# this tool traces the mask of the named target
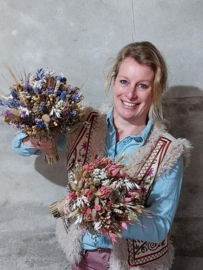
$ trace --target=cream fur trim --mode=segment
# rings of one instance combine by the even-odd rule
[[[190,153],[192,149],[192,145],[191,144],[188,140],[184,139],[176,139],[166,132],[163,128],[161,129],[157,128],[156,124],[152,129],[144,145],[138,148],[132,153],[128,167],[127,172],[128,172],[130,176],[134,176],[147,157],[148,155],[155,145],[155,144],[160,137],[165,137],[171,140],[172,140],[172,142],[169,148],[166,153],[165,157],[161,163],[157,173],[157,177],[161,176],[164,173],[172,168],[181,156],[183,156],[185,165],[187,165],[189,162],[190,157]]]
[[[190,154],[193,147],[189,141],[185,139],[175,139],[170,146],[161,164],[160,165],[157,175],[157,177],[158,177],[167,171],[168,171],[171,169],[181,156],[183,156],[184,160],[184,165],[187,166],[188,166],[190,159]]]
[[[56,232],[57,238],[60,245],[66,256],[68,263],[69,267],[70,266],[76,262],[79,262],[81,258],[80,252],[82,248],[81,245],[82,234],[82,230],[81,229],[77,229],[77,227],[74,223],[70,225],[69,230],[69,231],[68,235],[64,227],[64,225],[62,219],[58,219],[57,221]]]
[[[129,269],[128,262],[128,248],[126,239],[122,238],[117,238],[117,239],[116,243],[114,243],[112,251],[110,258],[109,265],[110,266],[109,270],[127,270]]]

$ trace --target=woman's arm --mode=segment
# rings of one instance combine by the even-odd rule
[[[171,227],[177,208],[179,200],[182,182],[183,172],[183,160],[182,156],[169,172],[167,172],[162,176],[157,179],[154,186],[149,198],[147,202],[147,209],[155,215],[153,217],[141,216],[139,218],[140,224],[134,223],[132,225],[128,225],[128,229],[123,231],[122,235],[124,238],[128,238],[136,240],[141,240],[151,242],[155,242],[159,243],[163,241],[166,237]]]
[[[52,147],[52,145],[51,143],[44,140],[41,142],[40,141],[40,146],[37,146],[37,142],[35,139],[31,138],[26,134],[22,132],[18,132],[12,141],[12,148],[15,153],[25,156],[38,155],[40,155],[44,149],[48,149]],[[64,134],[60,133],[57,137],[57,146],[58,150],[64,150],[66,147],[66,137]]]

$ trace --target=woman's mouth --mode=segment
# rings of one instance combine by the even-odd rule
[[[133,107],[137,107],[135,106],[140,105],[138,104],[124,101],[122,101],[125,107],[132,108]]]

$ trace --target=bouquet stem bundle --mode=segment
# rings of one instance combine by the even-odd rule
[[[49,209],[51,213],[55,218],[59,218],[63,216],[64,215],[63,204],[64,206],[63,202],[63,198],[61,201],[54,202],[50,205]]]
[[[54,163],[58,162],[59,158],[58,152],[56,144],[54,144],[53,147],[47,150],[44,150],[45,157],[44,155],[45,161],[48,165],[49,164],[53,165]]]

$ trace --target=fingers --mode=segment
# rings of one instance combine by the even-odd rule
[[[45,150],[49,149],[53,147],[53,142],[47,141],[48,140],[43,140],[41,141],[36,141],[35,143],[35,147],[38,149]]]
[[[33,147],[37,149],[39,149],[43,151],[49,149],[51,149],[53,146],[53,142],[51,142],[45,139],[39,140],[41,141],[34,139],[36,138],[30,137],[26,137],[23,141],[24,144],[28,146]],[[54,141],[55,143],[55,140]]]

